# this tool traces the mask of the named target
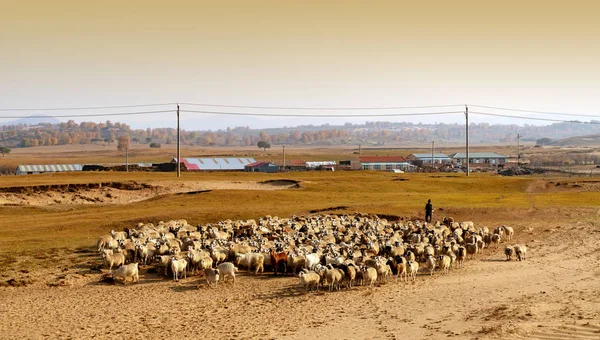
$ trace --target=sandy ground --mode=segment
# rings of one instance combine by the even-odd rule
[[[0,287],[0,339],[42,338],[80,339],[85,338],[150,338],[279,339],[325,338],[330,339],[489,339],[600,339],[600,224],[548,225],[535,223],[524,229],[517,229],[514,243],[526,243],[530,249],[525,262],[506,262],[501,248],[488,250],[485,254],[446,275],[437,273],[432,277],[422,272],[414,283],[391,282],[374,288],[360,287],[331,293],[323,291],[306,293],[298,288],[298,279],[294,277],[273,277],[272,273],[255,275],[242,272],[235,286],[229,283],[220,284],[218,288],[208,288],[201,277],[190,277],[177,283],[144,269],[139,284],[115,285],[99,282],[102,273],[92,268],[100,261],[97,254],[88,252],[53,254],[54,258],[61,259],[59,267],[32,272],[8,272],[0,274],[0,283],[12,278],[33,282],[25,287]]]
[[[181,182],[175,181],[150,181],[146,183],[152,186],[139,189],[126,189],[111,187],[106,185],[99,188],[72,189],[67,186],[62,190],[53,189],[49,190],[36,188],[29,193],[20,193],[0,192],[0,205],[26,205],[37,206],[60,205],[99,204],[124,204],[141,201],[165,194],[185,193],[210,190],[279,190],[292,188],[298,185],[295,181],[284,181],[261,182],[245,181],[238,181],[234,182],[224,181]]]

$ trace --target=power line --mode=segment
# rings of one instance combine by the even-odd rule
[[[272,106],[258,106],[236,105],[215,104],[197,103],[180,103],[181,105],[200,106],[213,107],[232,108],[255,109],[266,109],[289,110],[319,110],[323,111],[334,110],[349,110],[347,111],[356,110],[391,110],[410,109],[433,108],[464,106],[464,104],[439,105],[417,106],[393,107],[294,107]]]
[[[127,108],[144,107],[163,106],[172,105],[176,105],[176,103],[160,103],[156,104],[149,104],[131,105],[109,106],[82,107],[55,108],[0,108],[0,111],[60,111],[81,110],[87,110],[106,109]]]
[[[211,111],[187,110],[180,110],[180,112],[193,113],[213,114],[220,115],[252,116],[279,117],[311,117],[334,118],[347,118],[356,117],[360,118],[362,117],[366,118],[371,117],[384,117],[407,116],[442,115],[464,113],[463,111],[434,112],[410,113],[396,113],[374,114],[303,114],[287,114],[265,113],[249,113],[233,112]]]
[[[503,117],[510,118],[525,119],[529,120],[546,121],[554,122],[567,123],[590,124],[600,124],[600,122],[590,121],[591,122],[571,121],[564,120],[545,118],[530,117],[522,116],[508,115],[502,114],[488,113],[472,111],[469,111],[469,113],[477,114],[481,115],[490,116]]]
[[[53,115],[47,116],[49,115],[27,116],[0,116],[0,119],[23,119],[46,118],[74,118],[93,117],[116,116],[142,115],[162,113],[171,113],[176,111],[174,110],[163,110],[159,111],[153,111],[131,112],[111,113],[89,114],[85,115],[81,114],[63,115]]]
[[[508,108],[489,106],[475,105],[469,104],[470,106],[482,108],[493,109],[509,111],[520,112],[535,113],[553,115],[576,116],[589,117],[600,118],[600,115],[580,114],[573,113],[555,112],[540,111],[530,110],[517,109],[513,108]]]

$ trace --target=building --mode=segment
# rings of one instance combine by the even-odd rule
[[[83,167],[81,164],[55,164],[53,165],[19,165],[16,171],[17,176],[18,175],[35,174],[48,173],[67,172],[71,172],[82,171]]]
[[[418,153],[409,155],[406,159],[412,164],[420,167],[425,166],[432,166],[432,160],[436,167],[442,166],[440,165],[451,163],[452,159],[448,156],[444,154],[440,153],[435,154],[428,153],[430,154],[424,153]]]
[[[360,169],[365,170],[370,170],[391,171],[395,170],[410,171],[414,170],[415,166],[406,161],[405,157],[399,156],[359,156],[358,159],[360,163]]]
[[[180,163],[184,165],[182,170],[193,171],[244,171],[246,165],[251,164],[256,162],[256,160],[252,158],[182,158]],[[177,163],[177,159],[173,158],[171,163]]]
[[[309,170],[321,170],[325,168],[329,168],[329,169],[333,168],[337,165],[336,161],[314,161],[312,162],[306,162],[306,169]]]
[[[279,166],[273,163],[269,162],[253,162],[255,163],[248,164],[244,166],[244,171],[249,172],[256,172],[271,173],[278,172],[280,168]]]
[[[475,152],[473,153],[469,153],[469,164],[478,164],[490,166],[496,166],[501,165],[507,162],[508,157],[498,154],[494,152]],[[448,156],[452,159],[452,163],[458,165],[464,165],[466,162],[466,153],[455,153]]]
[[[280,164],[283,170],[286,171],[302,171],[307,170],[306,164],[305,160],[296,159],[292,159],[286,161],[284,165],[283,162]]]

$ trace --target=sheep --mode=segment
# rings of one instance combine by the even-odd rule
[[[496,249],[497,249],[500,242],[501,242],[501,238],[502,238],[500,234],[496,233],[492,235],[491,240],[493,244],[494,244]]]
[[[439,255],[437,259],[437,267],[441,270],[443,274],[447,274],[451,265],[451,260],[450,256],[446,255]]]
[[[174,281],[178,282],[179,280],[180,275],[183,275],[185,279],[187,276],[186,267],[187,269],[187,261],[184,259],[180,259],[178,260],[174,255],[171,259],[171,269],[173,273]]]
[[[219,269],[205,268],[204,271],[204,275],[207,282],[207,284],[210,288],[212,282],[214,282],[216,289],[219,280],[220,278],[220,271]]]
[[[514,229],[511,227],[505,226],[500,227],[503,228],[504,232],[506,235],[507,240],[511,241],[514,233]]]
[[[362,276],[363,284],[365,284],[365,280],[370,287],[373,287],[373,285],[377,279],[377,272],[376,268],[363,266],[362,271]]]
[[[113,230],[111,230],[111,235],[115,240],[119,241],[123,241],[127,239],[127,233],[123,231],[121,232],[116,232]]]
[[[458,249],[456,254],[457,264],[460,269],[464,263],[465,258],[466,260],[467,255],[467,251],[465,247],[461,246]]]
[[[157,262],[159,267],[164,267],[165,269],[165,274],[163,275],[167,276],[168,274],[168,269],[170,268],[171,256],[169,255],[157,255],[156,258],[158,260]]]
[[[240,265],[246,267],[250,271],[255,266],[255,274],[258,274],[259,271],[264,273],[264,255],[259,253],[248,253],[246,254],[238,254],[236,259],[236,263],[239,267]]]
[[[119,266],[125,264],[125,258],[124,254],[120,253],[116,253],[112,254],[103,253],[102,256],[103,261],[109,266],[109,271],[112,271],[112,267],[115,266]]]
[[[471,256],[470,257],[472,260],[479,251],[479,248],[477,243],[467,243],[465,249],[466,247],[467,254]]]
[[[310,270],[314,270],[315,265],[319,263],[320,262],[320,258],[319,254],[315,253],[313,253],[305,255],[306,261],[306,267]]]
[[[299,273],[300,285],[305,288],[307,292],[308,292],[311,287],[314,287],[314,289],[318,289],[320,278],[319,274],[313,271],[307,271],[303,270]]]
[[[433,275],[436,265],[436,261],[435,259],[432,255],[428,255],[425,262],[426,267],[429,269],[430,273],[430,275]]]
[[[102,251],[104,249],[110,248],[109,245],[112,242],[110,241],[114,241],[112,235],[104,235],[98,238],[97,245],[98,252]]]
[[[227,249],[220,247],[213,247],[211,250],[210,254],[213,260],[217,265],[222,262],[226,261],[228,256],[229,251]]]
[[[346,283],[346,287],[348,288],[352,288],[353,283],[356,278],[357,272],[356,267],[352,264],[342,264],[338,266],[338,269],[341,269],[344,273],[344,278]]]
[[[504,251],[504,255],[505,254],[507,258],[507,259],[505,260],[510,261],[512,256],[514,252],[514,251],[513,247],[509,246],[507,246]]]
[[[411,278],[412,281],[414,281],[418,272],[419,268],[419,263],[415,261],[408,261],[407,264],[408,270],[408,274]]]
[[[139,282],[139,278],[138,263],[132,263],[127,265],[123,265],[117,269],[112,273],[113,280],[117,281],[121,281],[122,284],[127,284],[128,278],[132,278],[132,283]]]
[[[514,246],[514,252],[516,256],[519,261],[525,260],[526,258],[527,246],[518,244]]]
[[[295,274],[296,274],[298,268],[302,268],[305,267],[306,261],[306,260],[305,256],[297,254],[298,253],[293,253],[288,256],[288,262],[287,266],[288,270]]]
[[[140,244],[136,246],[137,254],[140,258],[141,262],[145,265],[147,265],[149,259],[153,258],[155,253],[156,248],[155,247],[153,243],[149,243],[145,245]]]
[[[224,282],[227,277],[231,277],[233,281],[233,285],[235,285],[236,277],[235,273],[239,272],[238,271],[238,268],[234,266],[234,264],[230,262],[226,262],[219,264],[217,267],[219,270]]]
[[[404,258],[399,256],[395,262],[396,262],[396,269],[397,273],[396,276],[396,281],[399,277],[401,282],[403,281],[407,281],[407,260]],[[389,265],[389,260],[388,263]]]
[[[330,292],[337,287],[337,290],[339,290],[341,281],[344,276],[344,272],[343,271],[333,267],[332,265],[327,265],[329,266],[325,268],[325,274],[327,278],[327,281],[329,285],[329,290]]]

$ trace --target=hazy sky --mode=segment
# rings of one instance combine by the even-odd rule
[[[331,106],[354,107],[434,105],[466,103],[550,111],[586,113],[600,115],[600,1],[494,1],[424,1],[332,1],[290,0],[268,1],[245,0],[193,1],[0,0],[0,108],[105,106],[171,102],[188,102],[270,106]],[[182,113],[183,128],[219,128],[249,124],[253,127],[382,120],[399,121],[405,118],[325,119],[305,118],[243,118],[231,116],[211,116]],[[90,119],[128,122],[137,127],[174,125],[174,114]],[[410,118],[410,121],[464,121],[463,115]],[[473,122],[500,122],[497,118],[471,115]],[[92,113],[92,111],[38,112],[34,114]],[[2,117],[29,114],[24,112],[0,112]],[[142,108],[99,112],[138,111]],[[536,122],[514,119],[519,124]],[[559,120],[568,117],[548,116]]]

